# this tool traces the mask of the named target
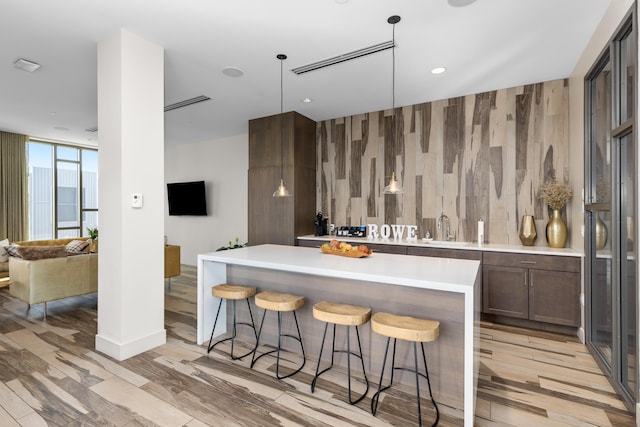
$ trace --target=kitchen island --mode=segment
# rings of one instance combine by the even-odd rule
[[[441,322],[440,337],[436,341],[425,346],[434,395],[437,401],[458,411],[458,415],[463,414],[465,425],[472,427],[479,360],[478,351],[480,300],[480,277],[478,261],[374,253],[368,257],[357,259],[324,254],[319,249],[273,245],[262,245],[198,255],[198,302],[197,334],[198,344],[204,344],[210,337],[218,302],[211,294],[211,287],[221,283],[232,283],[255,286],[259,289],[293,293],[304,296],[306,304],[297,312],[308,360],[316,362],[324,324],[314,319],[312,313],[312,305],[323,300],[371,307],[374,313],[381,311],[436,320]],[[372,332],[367,324],[361,328],[365,364],[369,377],[376,381],[380,374],[385,338]],[[412,363],[412,354],[399,344],[397,358],[399,365]],[[415,376],[403,373],[395,378],[410,385]],[[275,322],[268,322],[274,327],[263,332],[267,340],[274,336]],[[219,322],[215,335],[226,332],[225,322]],[[249,337],[250,330],[238,332]],[[346,364],[345,359],[336,363]]]

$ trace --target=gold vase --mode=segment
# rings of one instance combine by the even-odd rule
[[[599,217],[598,213],[596,213],[595,231],[596,245],[596,250],[602,250],[605,246],[607,242],[608,234],[607,230],[606,225]]]
[[[524,215],[521,220],[519,233],[519,237],[521,241],[524,246],[533,246],[537,237],[537,235],[534,218],[532,215]]]
[[[92,253],[97,253],[98,251],[98,240],[90,240],[89,248],[89,252]]]
[[[560,214],[560,209],[553,209],[552,214],[547,225],[546,231],[546,235],[549,246],[553,248],[562,248],[565,246],[568,232],[567,227]]]

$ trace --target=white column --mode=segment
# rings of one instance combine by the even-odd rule
[[[164,49],[123,29],[98,43],[98,117],[99,139],[99,241],[98,332],[96,338],[96,349],[118,360],[122,360],[166,343],[166,333],[164,326],[164,253],[163,249],[164,219]],[[133,194],[142,195],[142,207],[134,207],[132,202]]]

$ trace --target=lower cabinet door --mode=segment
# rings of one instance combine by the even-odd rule
[[[569,326],[580,326],[580,320],[580,275],[576,273],[530,269],[529,274],[529,316],[531,320]]]
[[[507,267],[488,265],[483,266],[483,312],[498,315],[527,319],[529,316],[529,290],[527,281],[528,273],[528,269],[524,268]]]

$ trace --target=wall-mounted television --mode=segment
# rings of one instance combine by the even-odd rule
[[[204,181],[188,182],[168,183],[167,188],[169,215],[174,216],[182,216],[186,215],[201,216],[207,216],[205,185]]]

